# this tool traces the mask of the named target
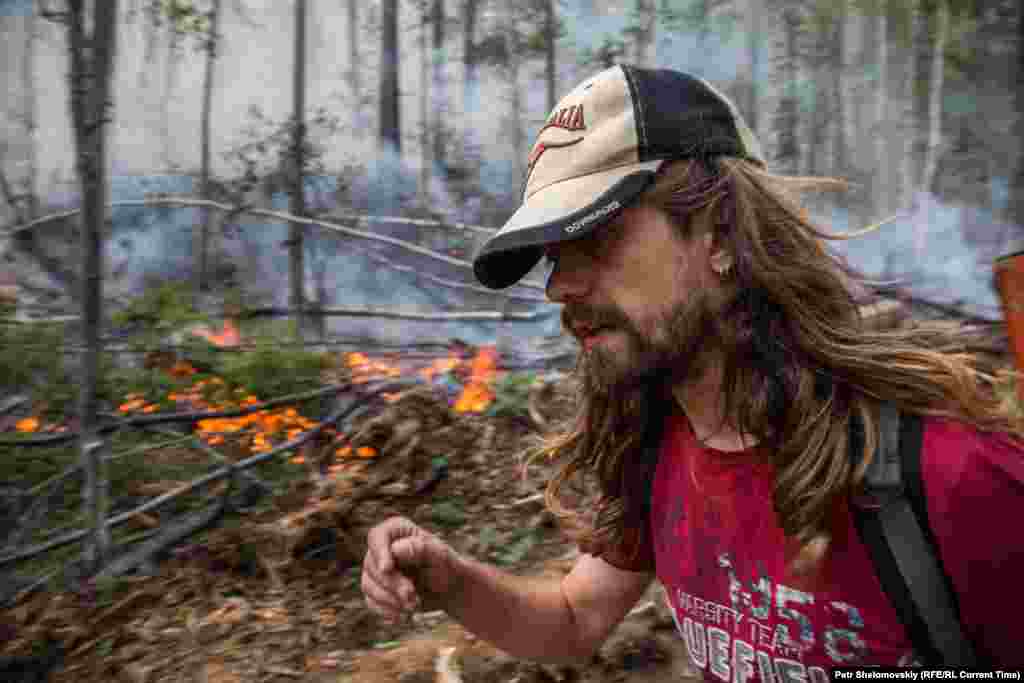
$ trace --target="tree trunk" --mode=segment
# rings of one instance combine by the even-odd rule
[[[201,198],[211,200],[211,117],[215,72],[221,0],[212,0],[206,46],[206,57],[203,86],[200,139],[201,151]],[[202,292],[208,290],[208,256],[212,222],[215,214],[209,207],[202,210],[202,218],[198,240],[194,247],[195,255],[195,292]]]
[[[28,221],[38,217],[39,207],[37,189],[37,155],[36,148],[38,124],[36,90],[34,72],[35,45],[37,40],[37,19],[35,10],[26,17],[27,28],[25,38],[25,50],[22,74],[22,83],[24,94],[24,120],[27,142],[27,177],[25,181],[25,192]]]
[[[893,173],[888,156],[888,112],[889,106],[888,87],[889,65],[888,17],[884,8],[879,10],[876,19],[876,28],[878,79],[875,85],[875,101],[876,105],[873,125],[875,145],[875,165],[876,173],[872,187],[876,215],[883,215],[889,211],[888,193]]]
[[[433,28],[431,89],[432,109],[433,159],[434,171],[440,171],[447,166],[446,152],[448,136],[445,114],[448,107],[448,99],[445,72],[447,61],[445,50],[445,28],[446,14],[444,0],[433,0],[431,20]]]
[[[545,19],[545,71],[546,93],[546,112],[552,112],[557,104],[557,56],[556,51],[557,29],[557,15],[556,0],[546,0],[544,5]]]
[[[431,80],[433,61],[431,55],[431,9],[426,3],[421,5],[420,18],[420,30],[418,39],[420,51],[420,86],[419,90],[420,118],[419,128],[420,166],[419,193],[424,206],[428,206],[429,186],[433,153],[430,125],[432,119],[430,111],[430,104],[432,97],[431,88],[432,84]]]
[[[652,48],[655,36],[656,16],[655,0],[636,0],[635,10],[637,14],[638,24],[636,28],[634,52],[634,60],[637,65],[646,67],[650,65]]]
[[[392,155],[396,163],[401,154],[401,143],[399,89],[398,17],[398,0],[383,0],[381,5],[382,37],[380,80],[380,116],[379,139],[386,155]]]
[[[293,137],[291,167],[292,185],[290,201],[290,210],[293,215],[302,217],[306,216],[305,197],[305,160],[304,156],[305,136],[306,40],[307,6],[306,0],[295,0],[295,30],[293,86]],[[303,339],[306,324],[304,286],[304,224],[292,222],[289,227],[289,258],[290,304],[296,315],[294,332],[298,342]]]
[[[761,16],[764,10],[761,0],[750,0],[748,8],[748,22],[747,43],[748,57],[750,61],[750,83],[747,93],[745,112],[748,125],[756,136],[759,130],[758,91],[760,80],[761,46]]]
[[[845,175],[847,168],[847,146],[846,129],[848,117],[847,104],[848,94],[845,87],[846,63],[846,37],[845,33],[849,19],[846,10],[845,0],[838,3],[837,18],[833,26],[831,41],[830,69],[831,73],[831,103],[832,147],[830,166],[832,175],[841,176]]]
[[[475,38],[478,11],[480,0],[465,0],[464,4],[463,33],[463,115],[463,163],[469,166],[471,160],[475,158],[475,129],[471,122],[471,116],[479,105],[478,98],[478,81]]]
[[[1013,227],[1015,234],[1007,237],[1015,242],[1020,241],[1024,246],[1024,10],[1018,5],[1015,65],[1011,72],[1015,86],[1013,98],[1016,116],[1014,129],[1015,133],[1011,139],[1016,142],[1016,156],[1010,181],[1008,206],[1006,219]],[[1005,239],[1000,248],[1005,250],[1008,246]]]
[[[945,145],[942,129],[943,110],[942,108],[946,66],[945,55],[950,19],[950,8],[945,0],[938,0],[935,15],[935,42],[931,67],[931,78],[928,115],[927,149],[922,174],[921,189],[926,192],[930,192],[933,185],[939,158]]]
[[[84,0],[68,0],[67,30],[70,59],[70,92],[76,153],[76,164],[83,200],[81,219],[81,265],[83,345],[79,401],[80,457],[85,479],[83,494],[90,528],[83,554],[86,571],[93,572],[104,564],[109,554],[110,538],[107,525],[108,481],[103,455],[103,442],[98,433],[98,390],[102,341],[100,333],[102,312],[103,242],[106,231],[108,192],[106,134],[112,108],[111,85],[116,43],[118,13],[116,0],[92,3],[88,33]]]
[[[798,65],[798,50],[797,46],[800,18],[797,10],[787,6],[781,11],[782,55],[778,61],[778,79],[782,94],[779,100],[775,117],[775,131],[777,138],[776,159],[784,172],[794,173],[798,172],[800,163],[800,153],[797,133],[798,129],[799,107],[797,87]]]
[[[903,125],[908,134],[906,140],[906,158],[904,170],[904,196],[901,204],[905,211],[913,211],[917,204],[917,193],[923,189],[921,185],[928,145],[929,113],[931,86],[931,67],[934,57],[931,35],[933,31],[936,0],[914,0],[911,6],[911,24],[910,105]]]
[[[362,107],[361,103],[362,91],[360,72],[358,11],[358,0],[348,0],[347,7],[347,20],[349,59],[347,77],[352,105],[353,127],[357,130],[361,128],[360,118]]]

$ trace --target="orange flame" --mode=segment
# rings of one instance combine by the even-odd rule
[[[38,430],[40,422],[37,418],[31,417],[19,420],[15,425],[16,432],[34,432]]]
[[[497,374],[497,352],[494,346],[486,346],[481,348],[471,362],[471,372],[470,381],[463,390],[455,404],[454,409],[458,413],[469,412],[483,412],[495,398],[491,385]]]
[[[226,319],[223,324],[221,332],[217,333],[212,332],[207,326],[198,326],[190,330],[192,334],[208,341],[212,344],[219,347],[232,347],[237,346],[240,342],[240,333],[233,321]]]

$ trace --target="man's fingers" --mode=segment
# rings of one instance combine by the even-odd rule
[[[364,573],[362,584],[363,592],[371,608],[380,607],[374,611],[396,614],[402,611],[401,601],[393,591],[389,590],[376,581],[368,574]]]

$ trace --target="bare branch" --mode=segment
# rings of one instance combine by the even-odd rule
[[[355,395],[312,429],[297,436],[264,453],[225,466],[192,481],[172,491],[157,497],[140,506],[110,518],[107,522],[108,529],[119,526],[138,514],[159,508],[178,498],[243,470],[273,459],[302,445],[313,438],[327,427],[347,418],[358,410],[365,409],[368,400],[386,393],[408,388],[417,384],[414,380],[390,381],[367,393]],[[68,545],[82,539],[87,535],[88,531],[75,531],[53,540],[14,552],[0,557],[0,567],[35,557],[49,550]]]
[[[186,197],[161,196],[141,200],[112,202],[109,206],[189,206],[217,208],[228,212],[270,217],[286,222],[297,222],[320,227],[333,232],[386,243],[467,270],[472,270],[472,264],[467,261],[454,258],[404,240],[355,229],[320,219],[300,217],[284,212],[248,207],[242,208],[213,201]],[[81,210],[75,209],[41,217],[8,231],[13,235],[33,228],[41,224],[77,215]],[[417,219],[396,219],[395,222],[406,222],[411,224],[444,226],[448,224],[442,222]],[[516,286],[542,291],[546,289],[544,285],[536,281],[522,280]],[[357,219],[368,221],[386,221],[388,217],[368,217],[364,216]],[[480,227],[456,224],[469,229]]]
[[[131,417],[105,415],[105,417],[117,419],[116,423],[98,426],[98,433],[104,434],[123,427],[139,427],[180,422],[194,422],[205,419],[243,416],[274,407],[311,400],[343,392],[352,388],[350,385],[333,385],[326,388],[279,398],[255,404],[242,408],[220,411],[207,411],[155,414]],[[68,432],[50,436],[11,440],[0,440],[0,445],[34,446],[53,445],[78,438],[78,432]]]

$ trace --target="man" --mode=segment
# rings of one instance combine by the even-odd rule
[[[393,518],[371,529],[362,586],[371,609],[390,618],[423,604],[443,608],[473,632],[516,656],[553,662],[583,661],[594,653],[655,577],[661,581],[691,657],[708,679],[824,682],[829,668],[842,664],[907,665],[919,660],[854,527],[851,507],[877,443],[880,399],[925,416],[921,459],[928,511],[944,567],[956,591],[963,630],[984,659],[1003,667],[1024,666],[1019,640],[1024,594],[1015,584],[1024,570],[1022,534],[996,521],[1024,516],[1024,459],[1015,422],[981,378],[977,363],[936,327],[878,333],[863,326],[852,293],[857,281],[822,245],[829,235],[813,227],[789,190],[837,184],[769,175],[753,137],[730,102],[703,81],[678,72],[616,66],[580,84],[554,110],[531,152],[523,205],[482,249],[474,263],[477,278],[492,289],[513,285],[545,256],[552,266],[547,296],[563,305],[563,323],[581,342],[579,411],[563,433],[552,435],[537,455],[558,457],[565,465],[549,486],[549,503],[566,519],[584,522],[579,540],[584,553],[563,581],[520,578],[460,555],[407,519]],[[596,479],[602,498],[595,515],[562,510],[556,501],[560,484],[577,473]],[[642,448],[653,437],[659,449]]]

